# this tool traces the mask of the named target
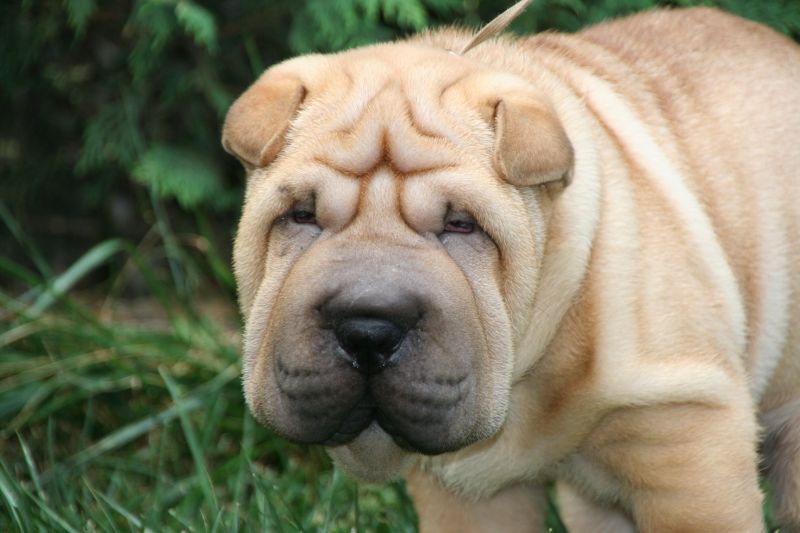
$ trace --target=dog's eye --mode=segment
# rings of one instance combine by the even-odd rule
[[[445,232],[455,233],[468,234],[473,232],[475,228],[475,223],[466,221],[458,220],[451,220],[446,223],[444,229]]]
[[[314,213],[309,211],[303,210],[295,210],[291,212],[291,217],[292,221],[298,224],[316,224],[316,218]]]

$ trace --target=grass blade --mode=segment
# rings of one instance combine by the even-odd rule
[[[41,275],[47,278],[51,276],[51,271],[43,256],[24,231],[2,200],[0,200],[0,217],[16,240],[22,245]]]
[[[10,345],[28,336],[38,333],[44,329],[45,325],[41,323],[32,321],[33,322],[26,322],[15,327],[9,329],[0,334],[0,348]]]
[[[124,507],[118,502],[112,498],[94,489],[88,479],[84,478],[84,482],[89,489],[93,496],[101,500],[113,510],[126,519],[131,525],[140,530],[143,529],[143,523],[130,511]],[[145,531],[149,531],[146,528]]]
[[[359,493],[359,487],[356,482],[353,486],[353,497],[354,519],[354,529],[356,533],[361,533],[360,522],[360,516]]]
[[[29,493],[26,489],[22,488],[22,490],[26,492],[26,494],[40,509],[40,510],[64,530],[70,533],[78,533],[78,530],[73,527],[46,502]]]
[[[254,420],[248,410],[244,410],[240,456],[240,465],[233,491],[235,503],[241,503],[246,485],[247,479],[247,475],[249,471],[254,439]]]
[[[159,371],[168,389],[178,411],[178,414],[185,437],[188,443],[198,477],[198,481],[203,492],[207,503],[208,503],[216,516],[220,513],[219,506],[211,479],[207,469],[198,438],[188,417],[188,413],[184,408],[184,402],[179,396],[177,385],[167,372],[161,367]]]
[[[21,435],[18,432],[17,435],[23,454],[25,461],[27,465],[29,474],[39,497],[46,501],[46,497],[41,484],[36,466],[31,452],[25,441]]]
[[[279,533],[284,532],[283,523],[271,496],[271,490],[262,479],[258,472],[253,469],[251,464],[251,471],[252,479],[254,479],[258,495],[263,499],[264,504],[267,508],[269,515],[273,522],[273,529],[270,530]],[[289,522],[298,530],[302,530],[300,526],[294,523],[289,518]]]
[[[7,257],[0,257],[0,272],[4,272],[8,276],[30,287],[41,283],[41,279],[37,275],[26,268]]]
[[[338,467],[334,467],[332,472],[330,488],[327,500],[327,510],[325,522],[323,529],[324,533],[329,533],[331,524],[333,517],[334,497],[341,478],[341,473]]]
[[[5,463],[0,460],[0,494],[3,498],[19,531],[23,532],[29,529],[24,527],[22,519],[19,514],[20,502],[20,498],[13,488],[18,485],[8,475]]]
[[[94,246],[60,275],[53,280],[46,291],[41,294],[27,312],[28,318],[35,318],[39,316],[49,307],[75,285],[78,281],[118,252],[125,250],[125,243],[119,239],[109,239]]]

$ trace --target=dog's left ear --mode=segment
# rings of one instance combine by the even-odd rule
[[[306,96],[306,89],[297,78],[269,70],[234,102],[227,114],[223,127],[222,144],[227,151],[238,158],[248,170],[269,165],[277,156],[283,146],[286,135],[292,119]]]
[[[494,104],[494,124],[496,136],[494,158],[494,164],[498,172],[509,182],[518,186],[533,186],[562,181],[564,185],[568,185],[572,178],[574,159],[573,147],[566,134],[556,113],[550,106],[536,98],[517,93],[512,93],[503,97]]]

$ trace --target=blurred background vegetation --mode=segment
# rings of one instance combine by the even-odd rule
[[[243,190],[241,168],[219,148],[220,125],[228,106],[264,68],[295,54],[332,51],[403,36],[424,28],[453,23],[477,27],[513,2],[505,0],[4,0],[0,6],[0,327],[0,531],[238,531],[413,531],[416,519],[402,484],[359,488],[331,467],[321,450],[290,446],[253,422],[243,406],[238,375],[238,319],[229,262],[231,242]],[[539,0],[511,28],[521,34],[553,28],[574,31],[586,24],[660,5],[715,5],[771,26],[797,39],[800,34],[800,3],[796,0],[595,0]],[[552,508],[547,523],[553,532],[563,530]]]

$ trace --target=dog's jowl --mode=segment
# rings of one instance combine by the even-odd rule
[[[653,11],[589,28],[575,35],[549,34],[486,41],[459,55],[473,35],[458,29],[437,30],[399,42],[293,59],[269,68],[232,106],[225,123],[222,143],[247,167],[247,195],[235,245],[235,270],[246,327],[244,350],[244,396],[257,419],[292,441],[324,444],[342,469],[371,482],[406,476],[425,531],[536,531],[542,528],[543,483],[556,479],[561,512],[571,532],[638,531],[751,532],[763,530],[759,467],[769,476],[778,519],[786,532],[800,529],[800,46],[764,27],[711,9]]]

